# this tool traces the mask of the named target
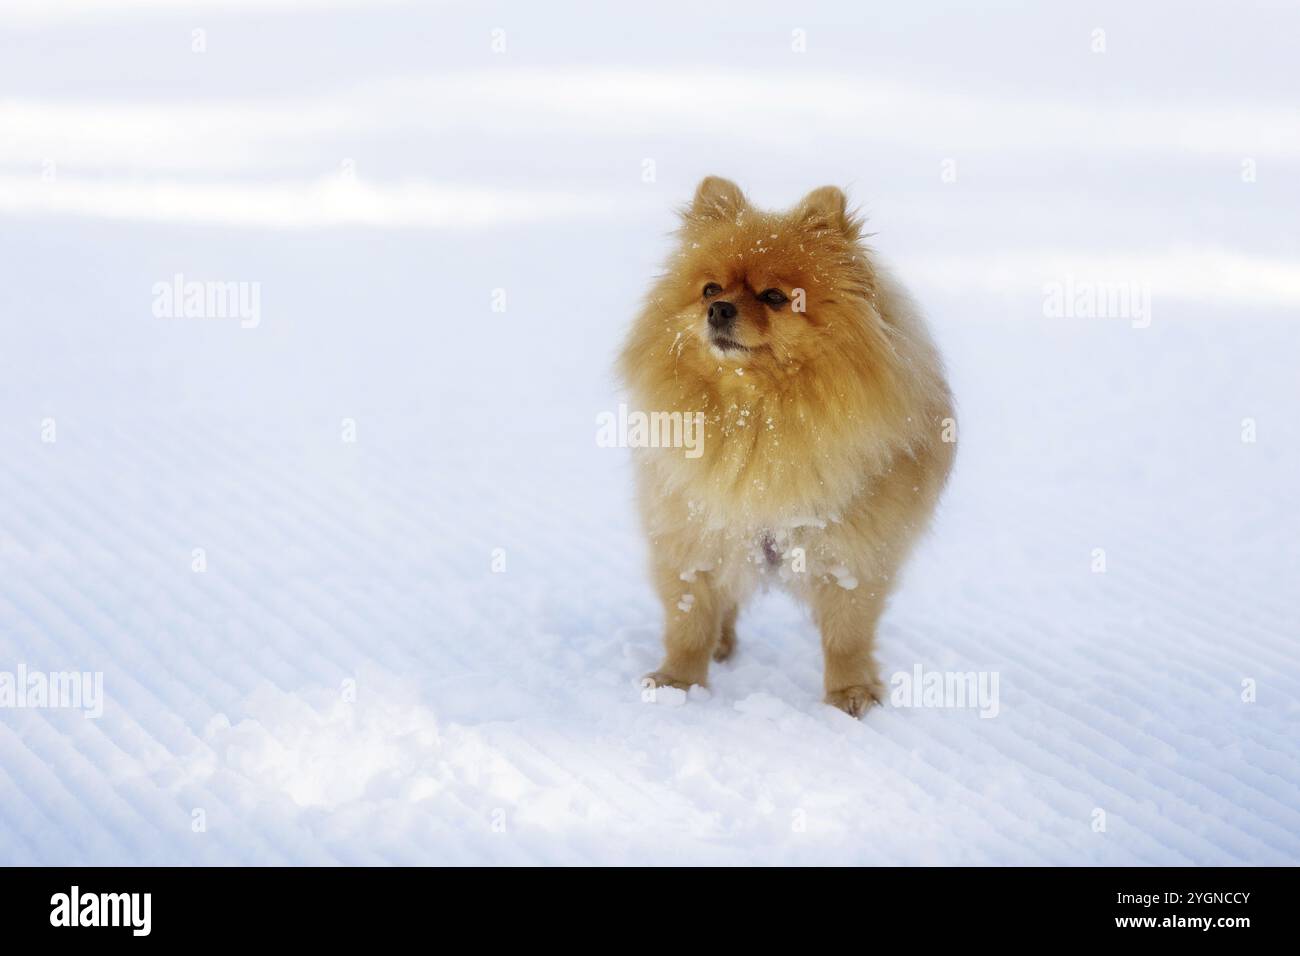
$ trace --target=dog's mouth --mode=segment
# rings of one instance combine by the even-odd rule
[[[744,352],[750,351],[750,349],[735,340],[725,336],[719,335],[709,335],[709,344],[713,347],[725,352],[731,351]]]

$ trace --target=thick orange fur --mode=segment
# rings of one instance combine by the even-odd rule
[[[650,545],[653,580],[665,610],[665,660],[648,682],[682,687],[706,683],[709,661],[732,653],[736,610],[764,579],[779,581],[811,606],[823,640],[826,700],[855,716],[883,695],[873,651],[876,624],[906,554],[927,523],[946,481],[955,452],[953,410],[940,359],[913,304],[862,243],[860,221],[847,211],[843,192],[831,186],[815,190],[788,213],[756,211],[732,182],[709,176],[683,213],[678,246],[633,326],[620,357],[620,370],[636,410],[704,414],[703,452],[693,458],[672,447],[637,450],[639,504]],[[721,346],[706,317],[711,302],[733,304],[738,313]],[[789,300],[777,307],[758,298],[774,289]]]

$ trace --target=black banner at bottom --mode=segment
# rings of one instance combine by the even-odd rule
[[[485,939],[554,940],[553,934],[611,942],[610,927],[622,924],[632,936],[746,941],[773,929],[796,931],[804,923],[811,939],[846,931],[869,934],[869,948],[886,943],[893,932],[927,943],[1025,940],[1106,938],[1182,944],[1196,938],[1227,946],[1270,938],[1292,921],[1283,912],[1295,872],[1285,869],[886,869],[758,870],[654,869],[647,873],[556,870],[511,869],[15,868],[0,870],[0,919],[7,945],[30,939],[45,943],[75,934],[78,944],[149,939],[212,944],[279,940],[336,945],[410,931],[427,932],[435,924],[453,940],[460,930],[487,935]]]

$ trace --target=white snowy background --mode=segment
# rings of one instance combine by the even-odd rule
[[[0,669],[103,671],[103,718],[57,709],[0,709],[0,863],[556,863],[1209,864],[1300,863],[1300,522],[1299,518],[1300,82],[1294,55],[1300,12],[1290,3],[844,3],[601,4],[9,0],[0,5]],[[642,703],[636,679],[658,661],[660,621],[632,508],[628,452],[595,446],[596,416],[621,401],[610,370],[616,346],[667,251],[675,206],[709,173],[734,177],[760,205],[785,206],[822,183],[843,184],[869,217],[874,246],[918,295],[945,353],[960,408],[961,448],[950,491],[880,629],[885,674],[923,668],[1000,674],[1000,711],[884,708],[858,722],[821,704],[819,641],[805,612],[774,592],[741,616],[739,654],[698,698]],[[260,283],[261,322],[155,318],[151,288],[180,272],[188,279]],[[1046,317],[1044,285],[1069,278],[1150,285],[1152,319]]]

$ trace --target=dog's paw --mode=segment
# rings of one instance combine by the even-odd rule
[[[671,687],[687,691],[692,685],[691,681],[683,680],[665,672],[657,671],[645,674],[641,680],[641,689],[651,689],[659,687]]]
[[[883,686],[876,683],[871,685],[855,685],[827,693],[825,702],[843,711],[853,717],[859,717],[874,705],[882,703],[884,698]]]

